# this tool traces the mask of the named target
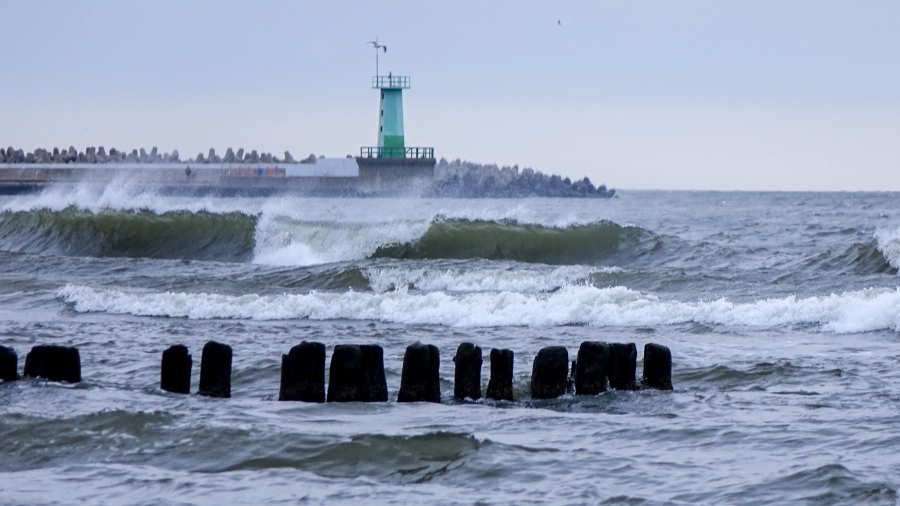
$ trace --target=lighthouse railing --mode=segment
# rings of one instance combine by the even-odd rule
[[[387,76],[373,76],[373,88],[392,88],[399,89],[410,88],[410,76],[397,76],[389,75]]]
[[[365,158],[434,158],[434,147],[361,147],[360,157]]]

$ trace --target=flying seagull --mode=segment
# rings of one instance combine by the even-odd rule
[[[558,20],[558,25],[562,26],[561,25],[561,20]]]

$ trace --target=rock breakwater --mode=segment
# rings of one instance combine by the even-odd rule
[[[10,146],[6,148],[0,148],[0,163],[17,164],[51,163],[58,164],[80,163],[113,164],[155,164],[188,163],[192,164],[233,163],[314,163],[316,159],[314,154],[301,161],[295,160],[289,151],[285,151],[283,159],[266,152],[261,153],[256,150],[246,151],[241,147],[235,152],[230,146],[222,157],[217,155],[214,148],[210,148],[207,154],[199,153],[196,157],[182,160],[178,151],[160,153],[155,145],[148,153],[144,148],[132,149],[129,153],[112,148],[107,152],[104,147],[88,147],[81,151],[76,150],[74,146],[61,149],[56,147],[51,150],[39,148],[29,152]]]

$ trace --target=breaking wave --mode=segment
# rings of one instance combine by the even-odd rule
[[[689,302],[668,300],[623,287],[600,288],[582,285],[568,285],[550,293],[490,292],[452,293],[443,292],[411,293],[405,289],[386,292],[313,292],[302,294],[261,295],[251,294],[237,296],[211,293],[164,292],[140,293],[70,284],[59,290],[57,296],[77,312],[100,312],[146,316],[200,319],[239,319],[276,320],[310,318],[315,320],[348,319],[374,320],[410,324],[430,324],[467,327],[521,326],[542,327],[567,325],[618,326],[656,326],[695,323],[733,327],[775,327],[789,325],[818,325],[822,330],[840,333],[853,333],[900,328],[900,289],[869,289],[809,298],[786,297],[737,303],[724,299]]]
[[[875,241],[877,248],[893,269],[900,269],[900,228],[888,231],[880,230],[875,233]]]
[[[255,263],[263,265],[296,267],[376,259],[405,260],[484,260],[567,266],[595,266],[616,265],[627,267],[665,264],[679,267],[739,261],[733,247],[686,241],[676,237],[606,220],[580,222],[556,218],[549,220],[525,213],[475,213],[465,210],[449,217],[438,213],[422,218],[389,216],[372,218],[359,209],[344,213],[305,215],[302,201],[268,201],[262,204],[239,200],[165,200],[157,204],[149,194],[131,195],[123,188],[106,191],[95,205],[86,205],[91,196],[78,191],[56,195],[39,195],[34,199],[10,201],[0,211],[0,252],[73,256],[149,258]],[[828,246],[788,266],[793,271],[839,272],[858,275],[896,274],[900,265],[900,229],[877,231],[873,239],[844,246]],[[428,281],[419,275],[418,284]]]
[[[638,227],[626,227],[607,221],[558,227],[518,222],[514,220],[446,219],[440,216],[429,220],[394,220],[389,222],[355,223],[332,221],[306,221],[284,215],[252,214],[238,211],[217,213],[203,210],[173,210],[155,212],[148,209],[128,210],[99,209],[89,210],[70,206],[62,209],[8,210],[0,212],[0,250],[9,252],[77,256],[152,258],[252,262],[269,265],[300,266],[359,260],[367,258],[490,259],[562,265],[591,264],[613,258],[625,249],[630,259],[656,247],[662,239]]]
[[[171,211],[158,214],[148,210],[128,211],[104,210],[96,212],[69,207],[59,211],[44,209],[29,211],[0,211],[0,249],[11,252],[80,256],[115,257],[142,257],[172,259],[192,259],[234,261],[247,261],[252,259],[256,218],[239,212],[219,214],[207,212]]]
[[[372,255],[376,258],[415,259],[461,259],[476,258],[562,265],[583,264],[595,264],[618,253],[621,247],[628,247],[636,255],[654,249],[661,240],[658,236],[640,228],[631,226],[622,226],[606,220],[585,224],[570,225],[565,227],[551,227],[508,220],[497,221],[458,219],[435,219],[424,234],[412,241],[379,246]]]
[[[819,253],[808,261],[806,266],[822,270],[837,272],[846,272],[863,275],[870,274],[897,274],[897,267],[892,264],[889,256],[885,254],[884,246],[876,239],[863,243],[855,243],[839,253],[828,251]],[[900,246],[897,251],[900,253]]]

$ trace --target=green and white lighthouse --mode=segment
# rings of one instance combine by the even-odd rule
[[[380,98],[377,153],[374,155],[380,158],[418,158],[433,159],[433,148],[427,147],[407,147],[405,142],[402,91],[410,88],[410,76],[395,76],[390,73],[386,76],[373,76],[373,89],[379,90]]]
[[[373,76],[373,88],[380,90],[380,113],[378,131],[378,140],[379,156],[390,157],[401,157],[405,155],[405,146],[403,116],[402,90],[410,88],[408,76],[394,76],[390,74],[386,76]]]
[[[403,112],[403,90],[410,88],[410,76],[380,75],[378,69],[378,55],[380,51],[386,52],[387,48],[376,41],[370,42],[376,52],[376,74],[372,80],[372,88],[379,91],[379,113],[377,147],[361,147],[360,156],[356,158],[359,170],[359,189],[361,193],[372,194],[395,192],[397,188],[403,188],[403,193],[412,194],[427,194],[433,181],[435,162],[433,147],[410,147],[406,145]]]

